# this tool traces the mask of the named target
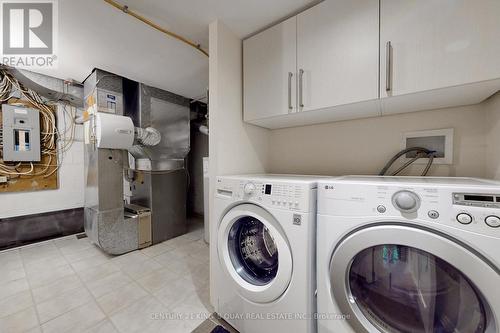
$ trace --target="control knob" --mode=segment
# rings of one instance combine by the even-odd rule
[[[392,198],[392,202],[396,209],[404,213],[411,213],[417,211],[420,206],[420,199],[418,195],[411,191],[403,190],[395,193]]]
[[[472,216],[467,213],[460,213],[456,216],[456,220],[460,223],[465,225],[468,224],[472,223],[473,220]]]
[[[499,228],[500,226],[500,217],[494,215],[490,215],[485,218],[485,223],[489,226],[493,228]]]
[[[256,188],[256,186],[252,183],[247,183],[246,185],[245,183],[244,189],[244,193],[248,195],[250,195],[255,192]]]

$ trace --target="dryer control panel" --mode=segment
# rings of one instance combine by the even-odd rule
[[[225,178],[218,178],[217,183],[217,196],[224,196],[236,201],[245,201],[254,202],[263,206],[294,211],[309,212],[315,210],[316,198],[316,185],[304,182],[296,183],[254,179],[250,180],[229,179]]]
[[[497,212],[485,213],[490,215],[479,214],[481,216],[476,216],[477,214],[470,213],[468,212],[473,210],[462,209],[463,211],[456,216],[456,220],[460,223],[466,225],[471,224],[476,219],[483,219],[485,224],[492,228],[500,228],[500,194],[472,193],[453,193],[453,204],[455,205],[467,207],[474,207],[483,208],[485,212],[487,212],[493,208]]]
[[[463,193],[453,193],[453,204],[458,205],[479,207],[488,208],[500,208],[500,194],[493,194]]]
[[[500,238],[500,186],[474,186],[470,184],[451,184],[439,183],[433,184],[431,180],[413,184],[405,184],[398,182],[391,183],[388,181],[367,183],[345,182],[318,184],[318,213],[326,215],[359,217],[374,216],[378,220],[399,220],[403,219],[413,223],[423,222],[461,229],[476,233]]]

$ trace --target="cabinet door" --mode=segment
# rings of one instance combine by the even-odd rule
[[[244,41],[243,47],[244,105],[244,120],[248,121],[276,116],[290,113],[296,111],[296,17],[293,17]]]
[[[305,11],[297,16],[297,66],[299,73],[298,96],[300,111],[306,111],[370,100],[378,98],[379,70],[379,0],[327,0]],[[374,115],[378,114],[378,110],[374,110]]]
[[[394,96],[488,80],[500,78],[500,0],[403,0],[381,0],[381,38],[380,42],[381,58],[381,97]]]

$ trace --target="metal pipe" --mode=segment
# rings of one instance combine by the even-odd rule
[[[135,12],[130,10],[128,6],[120,4],[113,0],[104,0],[105,2],[131,16],[139,20],[153,28],[190,46],[196,49],[208,57],[209,56],[208,52],[202,49],[200,44],[197,44],[179,35],[164,28],[149,20]]]

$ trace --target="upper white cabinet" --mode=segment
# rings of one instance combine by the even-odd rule
[[[460,85],[500,78],[500,0],[480,0],[476,1],[464,0],[381,0],[380,38],[381,60],[381,97],[395,96]]]
[[[298,93],[299,111],[310,111],[369,100],[378,99],[379,72],[378,68],[379,56],[379,0],[339,0],[331,1],[327,0],[312,8],[297,15],[297,45]],[[373,109],[372,115],[377,115],[377,110]],[[335,109],[330,111],[335,114]]]
[[[244,95],[244,120],[265,127],[272,128],[292,126],[380,115],[380,108],[369,101],[378,100],[379,12],[378,0],[338,0],[332,1],[328,0],[244,41],[243,45]],[[353,107],[352,103],[367,102],[360,106]]]
[[[244,41],[243,45],[244,109],[244,120],[248,121],[287,114],[296,110],[296,17],[291,18]]]
[[[244,41],[244,120],[268,128],[287,127],[381,115],[474,104],[482,101],[500,89],[500,0],[327,0],[283,22]]]

